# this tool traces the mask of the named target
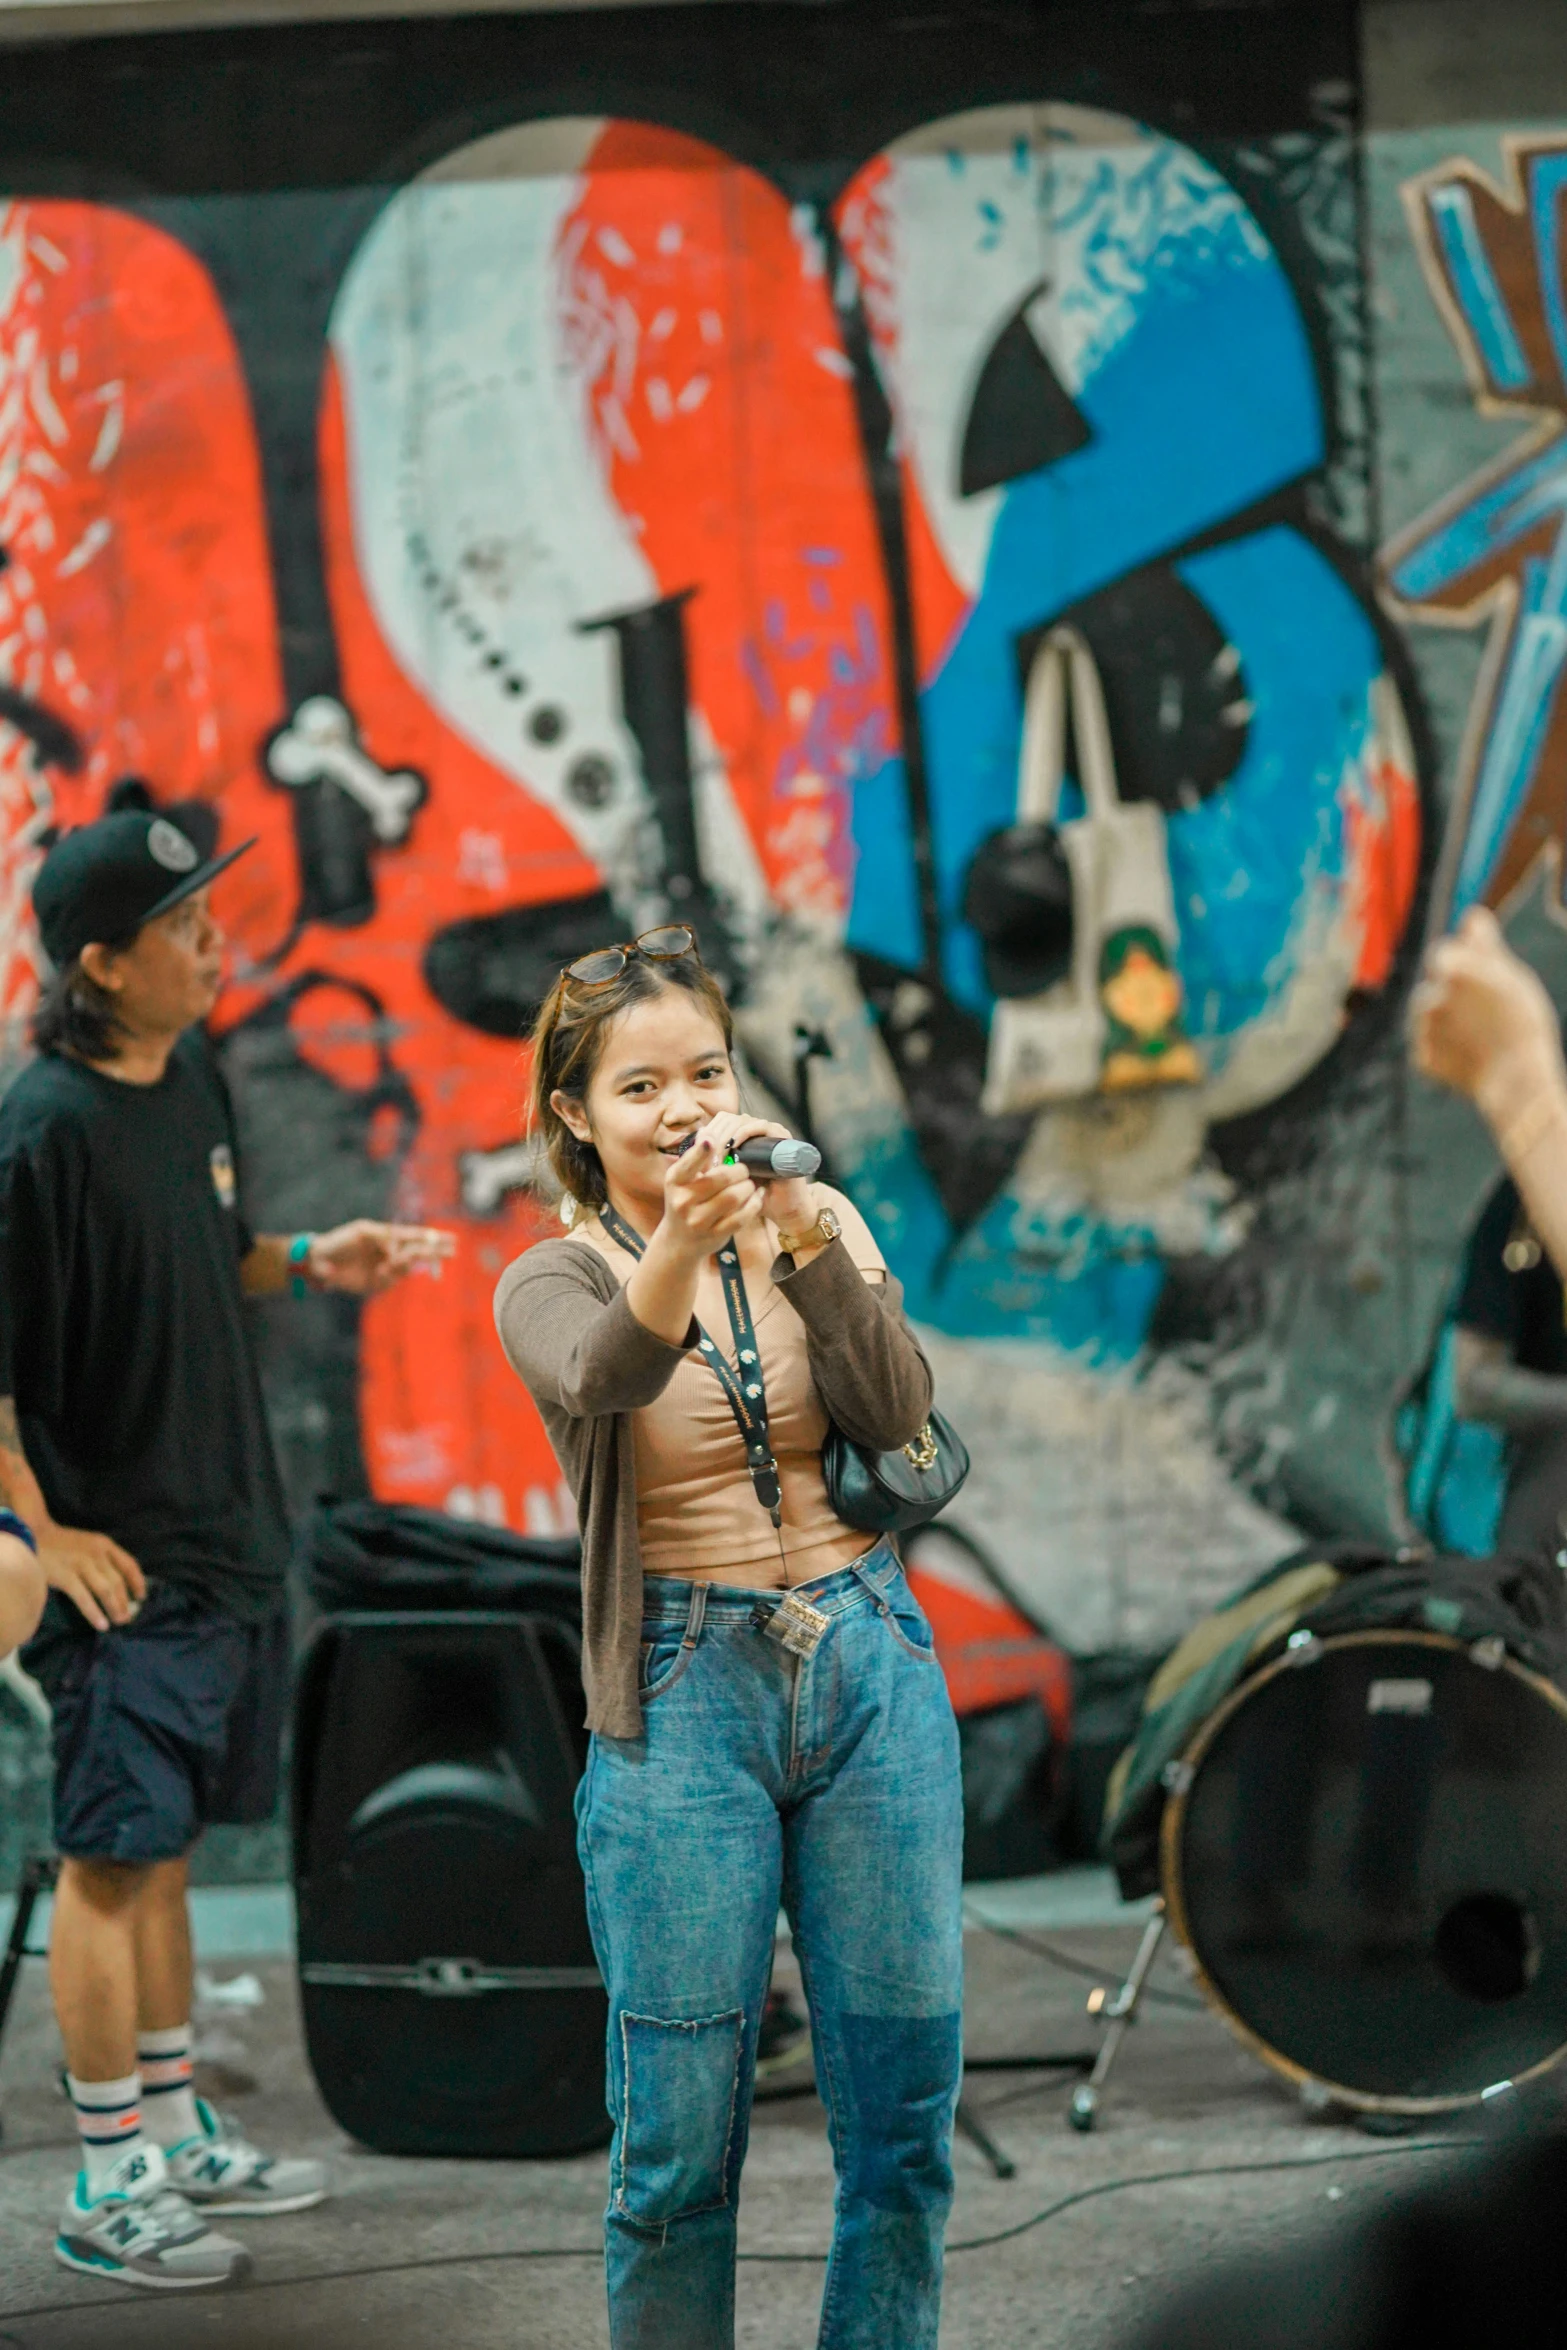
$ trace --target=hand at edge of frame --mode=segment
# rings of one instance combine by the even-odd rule
[[[1484,908],[1472,908],[1454,933],[1428,951],[1410,1007],[1411,1052],[1417,1070],[1472,1100],[1493,1127],[1516,1114],[1530,1094],[1565,1078],[1559,1017],[1538,974],[1508,946],[1495,916]]]

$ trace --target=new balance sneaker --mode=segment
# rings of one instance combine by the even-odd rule
[[[209,2229],[183,2196],[170,2188],[165,2154],[155,2144],[145,2143],[129,2149],[111,2169],[98,2195],[88,2198],[85,2173],[79,2174],[64,2209],[56,2242],[56,2256],[64,2266],[83,2273],[153,2289],[194,2290],[223,2288],[243,2281],[251,2273],[252,2259],[245,2247]]]
[[[235,2123],[198,2098],[194,2101],[202,2132],[167,2151],[168,2175],[173,2186],[199,2211],[239,2216],[302,2211],[321,2202],[327,2192],[324,2165],[313,2160],[275,2160],[249,2142]]]

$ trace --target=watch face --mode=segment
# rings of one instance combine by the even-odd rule
[[[818,1222],[819,1228],[829,1241],[840,1236],[842,1228],[840,1219],[830,1207],[825,1207],[820,1211]]]

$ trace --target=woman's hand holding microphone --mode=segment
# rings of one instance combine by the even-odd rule
[[[705,1258],[717,1252],[729,1239],[770,1219],[784,1230],[813,1223],[816,1213],[808,1181],[798,1176],[776,1176],[764,1181],[749,1167],[731,1158],[744,1143],[792,1141],[786,1127],[741,1113],[722,1112],[698,1130],[689,1147],[673,1160],[665,1179],[665,1223],[675,1244]]]
[[[776,1176],[767,1181],[730,1156],[750,1141],[791,1141],[787,1128],[743,1113],[721,1112],[708,1121],[670,1163],[664,1179],[663,1217],[627,1285],[627,1298],[638,1322],[674,1346],[687,1343],[701,1268],[732,1238],[740,1239],[770,1218],[784,1231],[811,1225],[818,1214],[805,1178]]]

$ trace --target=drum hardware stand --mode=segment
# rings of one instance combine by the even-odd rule
[[[1088,2013],[1109,2026],[1088,2079],[1074,2090],[1068,2110],[1068,2123],[1075,2132],[1088,2133],[1095,2128],[1100,2093],[1107,2083],[1127,2031],[1137,2020],[1142,1995],[1167,1925],[1163,1898],[1156,1898],[1130,1969],[1120,1989],[1112,1995],[1102,1985],[1088,1995]]]
[[[30,1946],[27,1938],[36,1904],[41,1895],[54,1888],[59,1865],[54,1858],[35,1855],[25,1862],[17,1890],[15,1909],[4,1957],[0,1962],[0,2044],[3,2044],[4,2032],[23,1958],[47,1958],[47,1951]]]
[[[960,2096],[954,2115],[955,2126],[979,2150],[997,2179],[1006,2180],[1016,2176],[1016,2164],[992,2139],[965,2098]]]
[[[1012,2058],[1001,2057],[965,2059],[964,2073],[1038,2071],[1089,2073],[1097,2060],[1090,2052],[1073,2052]],[[955,2125],[983,2155],[997,2178],[1006,2179],[1016,2176],[1016,2164],[992,2140],[967,2100],[960,2096],[954,2119]]]

